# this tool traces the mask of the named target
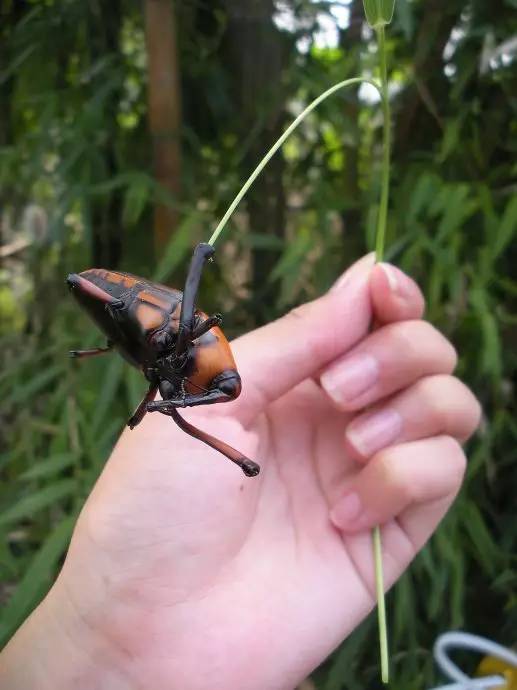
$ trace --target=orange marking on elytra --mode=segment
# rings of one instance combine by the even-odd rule
[[[139,294],[139,299],[148,303],[159,307],[165,310],[169,308],[169,305],[165,299],[151,292],[143,290]]]
[[[144,303],[140,303],[137,308],[136,315],[139,322],[146,332],[154,330],[162,325],[165,319],[163,312],[151,306]]]

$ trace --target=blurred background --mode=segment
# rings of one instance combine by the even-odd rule
[[[0,586],[0,638],[4,643],[47,590],[60,565],[77,514],[132,409],[147,388],[143,379],[117,356],[72,362],[67,350],[103,344],[102,336],[69,297],[63,281],[68,272],[94,267],[118,268],[181,287],[193,245],[207,238],[247,175],[301,108],[335,82],[357,75],[375,76],[376,42],[365,24],[361,0],[142,0],[0,0]],[[388,38],[394,142],[387,257],[418,279],[428,299],[427,317],[453,341],[460,353],[459,373],[482,401],[486,418],[470,446],[468,478],[460,499],[428,546],[388,596],[394,688],[426,688],[436,681],[430,650],[436,635],[458,627],[510,644],[517,642],[517,422],[514,391],[517,361],[517,0],[398,0]],[[235,336],[324,291],[344,268],[372,247],[379,191],[381,114],[376,93],[365,87],[340,92],[323,103],[277,154],[241,206],[218,245],[217,260],[204,275],[200,301],[207,312],[222,311],[228,335]],[[362,690],[379,686],[376,620],[371,616],[315,674],[306,688]]]

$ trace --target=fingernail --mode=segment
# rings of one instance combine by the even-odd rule
[[[372,251],[371,253],[363,257],[354,264],[340,277],[332,287],[330,291],[340,290],[355,280],[368,274],[375,264],[375,255]]]
[[[346,528],[357,522],[361,515],[363,510],[361,499],[357,493],[352,491],[342,497],[332,509],[330,513],[330,518],[336,527],[341,528]]]
[[[388,281],[391,290],[399,296],[404,298],[414,296],[414,288],[409,278],[401,271],[397,268],[388,264],[382,262],[378,264],[383,271]]]
[[[358,354],[346,358],[331,365],[321,376],[321,384],[329,396],[338,404],[348,404],[360,395],[364,393],[376,383],[379,377],[379,365],[375,358],[367,354]]]
[[[389,284],[391,291],[397,291],[398,283],[397,277],[395,272],[391,266],[383,262],[378,264],[385,274]]]
[[[353,447],[362,455],[368,457],[374,453],[392,443],[399,437],[402,430],[402,420],[401,416],[397,411],[390,409],[385,409],[365,416],[351,423],[346,430],[346,437]]]

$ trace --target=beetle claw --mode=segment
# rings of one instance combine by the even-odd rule
[[[251,460],[247,459],[247,460],[243,461],[241,465],[241,469],[246,476],[251,477],[258,475],[260,471],[260,466],[255,462]]]

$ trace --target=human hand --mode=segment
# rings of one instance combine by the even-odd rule
[[[233,403],[189,410],[184,416],[262,464],[261,475],[249,480],[222,456],[184,434],[162,415],[148,415],[137,429],[124,432],[80,516],[63,570],[49,595],[4,653],[12,661],[23,642],[39,652],[39,685],[0,683],[2,688],[69,687],[113,690],[138,688],[196,690],[290,690],[344,639],[374,606],[374,575],[370,529],[382,523],[384,569],[387,587],[396,580],[442,519],[460,486],[466,462],[460,445],[477,427],[480,406],[466,387],[451,375],[457,359],[453,348],[432,326],[422,320],[423,299],[416,285],[396,267],[374,264],[371,254],[354,265],[325,296],[232,343],[244,393]]]

